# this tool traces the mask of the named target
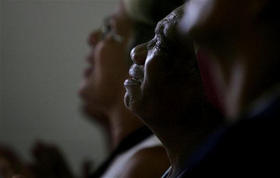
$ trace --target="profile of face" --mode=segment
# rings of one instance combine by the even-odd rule
[[[124,83],[126,90],[124,101],[127,107],[137,115],[147,122],[160,122],[162,121],[151,120],[158,117],[162,114],[170,112],[175,113],[181,113],[187,111],[186,107],[200,101],[201,93],[201,82],[196,62],[194,53],[191,42],[188,49],[182,49],[176,38],[176,27],[183,13],[183,7],[179,7],[165,18],[158,23],[155,32],[154,38],[148,42],[137,46],[131,51],[131,57],[134,63],[130,69],[129,72],[130,77]]]
[[[79,92],[84,104],[84,111],[91,116],[95,116],[95,119],[102,117],[103,111],[110,108],[113,105],[117,103],[122,103],[123,96],[125,91],[122,84],[125,79],[128,75],[127,72],[129,68],[129,54],[128,47],[131,36],[132,24],[125,12],[123,5],[121,4],[117,11],[111,16],[105,20],[103,26],[99,29],[90,34],[88,42],[91,51],[87,59],[88,67],[84,73],[84,80]]]

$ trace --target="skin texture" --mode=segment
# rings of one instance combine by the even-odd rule
[[[176,38],[176,27],[183,14],[183,6],[174,11],[161,21],[158,24],[155,30],[155,37],[150,41],[144,44],[139,45],[131,51],[131,56],[134,63],[129,72],[130,76],[124,83],[126,89],[125,102],[127,107],[141,118],[154,132],[162,141],[168,153],[172,169],[171,177],[175,177],[184,165],[184,163],[189,157],[200,142],[204,139],[207,134],[213,130],[217,124],[214,115],[207,110],[208,106],[203,93],[202,85],[196,61],[193,47],[191,40],[188,44],[188,48],[182,50],[181,45]]]
[[[276,43],[278,36],[278,32],[274,28],[272,24],[275,17],[271,16],[265,20],[260,17],[267,4],[274,2],[271,0],[252,0],[244,1],[240,0],[234,1],[210,0],[193,0],[185,5],[185,14],[179,26],[182,38],[193,39],[199,48],[201,48],[209,57],[214,65],[213,70],[216,74],[217,85],[220,91],[224,91],[225,112],[230,121],[234,122],[239,115],[247,110],[254,101],[277,82],[273,76],[279,72],[275,66],[278,66],[279,60],[276,59],[278,49]],[[272,14],[275,12],[268,12]]]

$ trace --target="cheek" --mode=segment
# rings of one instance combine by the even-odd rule
[[[128,74],[128,67],[129,69],[128,63],[126,57],[126,52],[122,46],[117,44],[116,45],[112,44],[104,44],[97,49],[97,55],[96,59],[94,76],[92,76],[96,78],[96,82],[101,83],[103,84],[101,85],[109,85],[113,88],[118,88],[122,87],[123,81],[127,78]]]
[[[144,70],[144,87],[149,88],[149,90],[156,90],[164,84],[166,68],[165,70],[165,64],[164,64],[166,60],[157,52],[156,52],[149,56],[148,57],[145,64]]]
[[[95,69],[98,73],[103,72],[109,72],[114,67],[116,67],[116,65],[121,57],[121,55],[120,51],[117,51],[117,47],[110,45],[103,44],[96,48],[95,63]]]
[[[125,61],[126,57],[126,52],[128,55],[128,51],[126,51],[126,49],[124,45],[121,45],[115,42],[101,44],[98,50],[99,59],[100,60],[96,62],[99,62],[101,66],[108,66],[117,68],[117,67],[121,66],[121,62],[119,61]]]

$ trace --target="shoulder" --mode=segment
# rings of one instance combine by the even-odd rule
[[[127,178],[138,178],[143,177],[148,178],[161,177],[162,175],[169,166],[169,162],[165,149],[161,146],[154,146],[152,147],[144,148],[139,150],[128,160],[126,169],[125,170],[122,177]]]

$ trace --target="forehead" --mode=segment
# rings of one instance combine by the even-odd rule
[[[178,22],[177,14],[176,14],[173,12],[166,17],[160,21],[158,23],[155,29],[155,30],[156,35],[157,33],[161,33],[165,35],[168,35],[170,30],[174,27],[175,27],[175,26]]]

